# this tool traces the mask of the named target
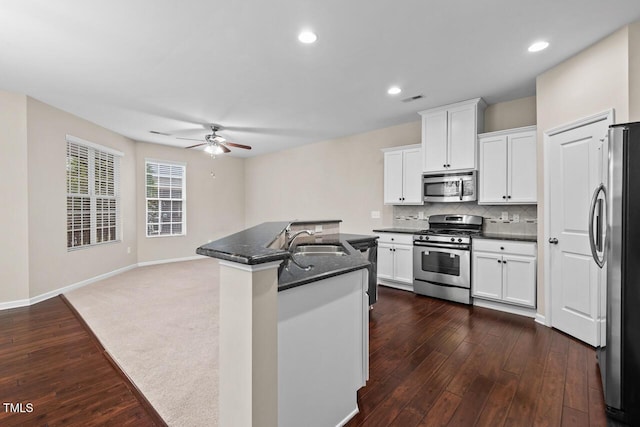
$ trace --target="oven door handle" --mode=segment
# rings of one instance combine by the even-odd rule
[[[455,244],[442,243],[436,245],[424,242],[415,241],[413,246],[420,247],[426,247],[434,249],[456,249],[465,251],[469,251],[471,246],[467,245]]]

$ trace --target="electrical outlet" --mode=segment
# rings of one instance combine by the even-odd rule
[[[509,219],[509,215],[507,211],[503,211],[501,214],[501,220],[504,221],[508,221]]]
[[[315,233],[321,233],[323,230],[323,226],[320,224],[316,225],[315,226]]]
[[[129,247],[127,247],[127,254],[130,254],[131,252],[131,248]]]
[[[520,219],[519,214],[513,214],[512,221],[514,223],[519,223],[520,221]]]
[[[371,218],[374,219],[379,219],[380,217],[380,211],[371,211]]]
[[[424,215],[424,211],[419,211],[418,214],[418,219],[422,220],[422,218],[423,220],[425,216]]]

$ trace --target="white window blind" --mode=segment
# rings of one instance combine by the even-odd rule
[[[120,224],[119,175],[119,161],[120,155],[116,151],[93,144],[68,135],[67,140],[67,156],[66,161],[67,183],[67,248],[72,249],[119,240]]]
[[[186,166],[183,164],[151,160],[145,160],[146,179],[146,215],[147,237],[186,235],[186,193],[185,189],[186,173]]]

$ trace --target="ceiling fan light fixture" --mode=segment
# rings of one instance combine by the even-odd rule
[[[317,41],[317,36],[314,32],[306,30],[301,32],[300,32],[298,36],[298,40],[302,43],[307,44],[311,44]]]
[[[549,46],[549,43],[545,41],[539,41],[530,45],[528,49],[529,52],[537,52],[541,51],[545,49]]]

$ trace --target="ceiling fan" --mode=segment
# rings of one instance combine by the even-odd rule
[[[194,148],[206,145],[205,150],[208,153],[212,155],[224,153],[229,153],[231,150],[227,147],[234,147],[249,150],[253,147],[247,145],[239,144],[228,141],[223,137],[216,133],[222,129],[220,125],[210,125],[212,133],[204,136],[205,142],[186,147],[187,149]],[[178,137],[177,139],[200,141],[200,139]]]

